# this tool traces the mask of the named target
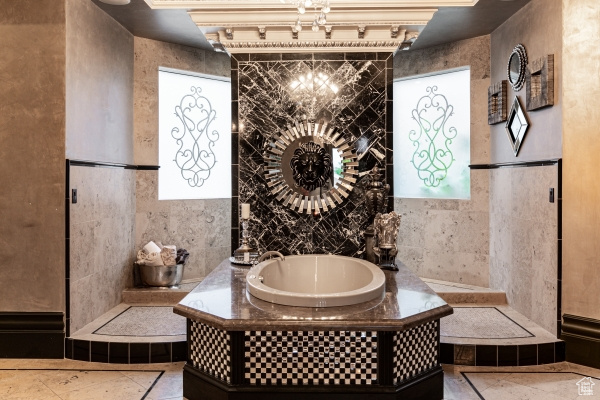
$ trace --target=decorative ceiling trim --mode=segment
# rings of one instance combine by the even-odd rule
[[[298,17],[297,10],[289,8],[282,8],[270,10],[263,10],[239,8],[237,9],[213,8],[211,9],[196,9],[188,11],[194,23],[200,27],[215,27],[226,26],[230,27],[249,26],[282,26],[291,27]],[[327,19],[327,25],[337,26],[350,25],[382,26],[401,25],[425,25],[430,21],[437,9],[429,9],[371,8],[337,8],[329,13]],[[312,14],[307,13],[305,24],[310,25],[312,21]]]
[[[297,17],[295,10],[281,7],[275,10],[237,9],[214,9],[188,11],[193,21],[197,25],[217,51],[223,51],[224,47],[229,53],[248,52],[260,52],[327,51],[347,52],[364,51],[394,52],[399,48],[408,50],[435,12],[435,9],[405,9],[390,7],[384,10],[378,9],[339,8],[329,14],[326,28],[314,32],[311,28],[296,32],[292,26]],[[225,30],[221,26],[227,27],[233,35]],[[410,37],[405,36],[410,29]],[[311,25],[307,20],[306,25]]]
[[[268,31],[261,33],[260,29],[248,30],[236,30],[231,39],[227,36],[227,32],[222,30],[218,32],[205,34],[208,41],[214,46],[216,51],[226,51],[230,53],[243,53],[250,52],[255,53],[311,51],[316,52],[354,52],[359,51],[394,52],[399,49],[404,50],[409,49],[418,36],[418,32],[408,32],[404,29],[400,29],[394,38],[389,28],[381,28],[377,30],[367,30],[362,38],[360,29],[350,29],[346,27],[344,31],[330,32],[326,31],[314,32],[295,32],[291,29],[286,30]]]
[[[153,8],[185,8],[193,21],[200,29],[216,50],[232,52],[315,51],[393,51],[409,48],[436,12],[438,7],[455,6],[474,6],[478,0],[330,0],[331,12],[327,14],[326,27],[315,32],[310,29],[294,30],[293,26],[299,17],[296,7],[278,0],[144,0]],[[304,28],[310,27],[314,19],[312,14],[308,9],[306,14],[300,17]],[[405,33],[410,30],[412,35],[406,38]]]
[[[205,7],[232,8],[236,8],[241,6],[247,8],[281,8],[286,6],[279,0],[177,0],[144,0],[150,7],[155,9],[164,8],[192,9]],[[409,7],[467,7],[474,6],[479,0],[367,0],[369,7],[386,7],[391,6],[404,8]],[[349,5],[364,6],[365,0],[330,0],[332,9],[337,9],[339,5]]]
[[[340,52],[366,51],[364,50],[379,52],[395,52],[403,42],[393,41],[332,41],[326,42],[322,41],[304,42],[230,42],[225,41],[221,43],[231,54],[253,52],[253,53],[266,52],[279,52],[283,53],[288,52],[296,52],[299,50],[304,50],[329,52],[333,51]],[[248,51],[250,50],[258,50],[256,51]]]

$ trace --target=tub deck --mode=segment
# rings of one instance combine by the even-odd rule
[[[184,396],[189,399],[236,399],[287,400],[308,398],[318,400],[332,399],[431,400],[443,398],[443,371],[440,364],[440,318],[453,313],[452,308],[402,264],[397,272],[386,271],[386,290],[382,298],[351,306],[320,308],[298,307],[274,304],[257,299],[246,292],[246,274],[250,268],[232,265],[226,259],[174,308],[174,312],[187,318],[188,358],[183,377]]]
[[[363,329],[387,331],[405,330],[424,323],[452,314],[452,308],[419,278],[403,265],[399,265],[399,272],[385,271],[386,279],[385,298],[349,306],[321,308],[297,307],[274,304],[260,300],[246,293],[246,282],[245,278],[249,268],[232,265],[229,260],[225,260],[174,308],[174,312],[193,320],[206,323],[223,330],[298,330]]]

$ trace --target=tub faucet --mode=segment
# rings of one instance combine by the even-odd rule
[[[285,260],[285,256],[281,253],[277,251],[268,251],[264,253],[263,253],[258,260],[258,264],[268,258],[272,258],[275,256],[279,257],[282,261]]]

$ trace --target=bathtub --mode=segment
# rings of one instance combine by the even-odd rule
[[[250,269],[246,277],[246,289],[251,295],[268,302],[285,305],[307,307],[331,307],[352,305],[383,297],[385,292],[385,276],[379,267],[367,261],[349,257],[334,255],[301,255],[299,256],[287,256],[285,260],[275,259],[264,261]]]

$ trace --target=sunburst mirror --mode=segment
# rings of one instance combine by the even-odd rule
[[[353,189],[358,177],[358,159],[353,147],[334,126],[323,122],[295,121],[271,137],[263,156],[265,177],[270,194],[285,206],[299,213],[318,214],[331,210],[342,204]]]

